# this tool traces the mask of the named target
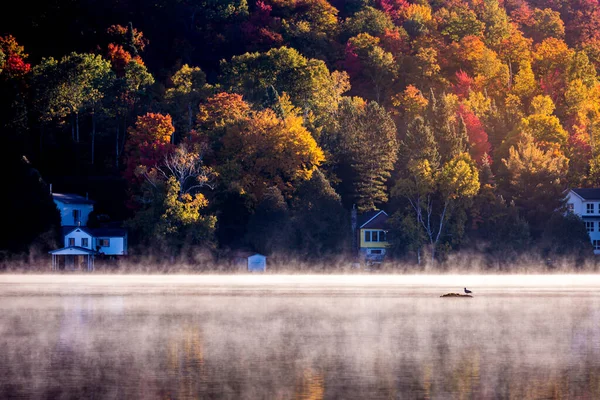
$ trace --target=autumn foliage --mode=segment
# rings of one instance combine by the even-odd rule
[[[134,127],[128,129],[129,139],[126,146],[127,158],[127,167],[125,173],[125,177],[132,182],[138,182],[143,179],[139,175],[160,163],[166,154],[172,150],[171,137],[174,132],[171,116],[153,113],[148,113],[142,116],[139,116]]]
[[[28,55],[24,53],[24,47],[19,45],[14,37],[10,35],[7,36],[0,37],[0,51],[4,56],[4,62],[0,61],[0,71],[6,76],[10,78],[17,78],[22,77],[31,71],[31,64],[24,62]]]
[[[452,249],[473,245],[493,252],[498,243],[513,240],[515,248],[526,248],[532,240],[541,240],[550,216],[563,212],[562,194],[570,187],[600,187],[600,3],[595,0],[451,0],[429,1],[395,0],[256,0],[248,1],[188,1],[139,3],[120,2],[114,18],[75,36],[67,28],[62,35],[75,43],[55,43],[55,34],[44,37],[34,25],[30,39],[8,35],[0,37],[0,124],[5,136],[24,142],[15,147],[36,161],[51,175],[69,174],[62,161],[75,159],[82,176],[100,174],[125,177],[135,198],[147,192],[162,193],[160,216],[171,215],[165,231],[187,236],[192,231],[176,229],[176,224],[194,225],[204,220],[200,210],[211,209],[223,219],[217,224],[209,217],[204,233],[216,231],[223,243],[243,243],[248,221],[261,227],[255,212],[273,203],[284,227],[284,214],[311,198],[303,192],[313,177],[347,210],[385,209],[395,215],[396,253],[420,257],[427,249],[442,261]],[[184,147],[196,171],[211,171],[211,183],[184,197],[185,179],[164,165],[166,158]],[[49,20],[45,10],[32,9],[32,21],[45,21],[47,33],[62,26]],[[148,203],[138,201],[140,219],[157,222]],[[502,220],[512,227],[501,235],[492,228]],[[59,58],[76,49],[90,51]],[[66,2],[63,8],[73,11],[75,2]],[[29,58],[20,42],[28,44]]]

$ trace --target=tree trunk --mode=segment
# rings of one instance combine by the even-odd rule
[[[125,143],[127,138],[127,127],[126,116],[124,117],[123,134],[121,140],[119,154],[122,154],[124,150]]]
[[[440,238],[444,225],[444,221],[447,210],[449,205],[449,200],[445,201],[444,206],[442,212],[440,216],[440,220],[438,230],[434,241],[432,236],[430,236],[430,239],[432,247],[432,265],[434,264],[435,258],[436,248]]]
[[[119,167],[119,160],[120,146],[119,133],[120,135],[119,128],[119,119],[117,115],[116,131],[115,150],[116,151],[115,156],[115,165],[118,170]]]
[[[79,127],[79,115],[77,111],[75,115],[76,119],[76,142],[78,143],[80,142]]]
[[[44,127],[42,122],[40,125],[40,131],[39,150],[39,155],[40,159],[42,158],[43,150],[43,145]]]
[[[188,102],[188,139],[191,139],[192,121],[192,106],[191,102]]]
[[[91,150],[91,164],[94,165],[95,161],[95,142],[96,126],[96,122],[95,113],[93,110],[92,115],[92,131]]]
[[[74,115],[72,115],[71,131],[72,137],[72,141],[75,142],[75,126]]]

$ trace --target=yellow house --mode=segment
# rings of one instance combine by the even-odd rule
[[[360,256],[367,262],[380,262],[384,259],[388,245],[389,245],[387,236],[388,234],[387,221],[389,217],[385,211],[381,210],[375,210],[360,215],[358,220],[359,250]]]

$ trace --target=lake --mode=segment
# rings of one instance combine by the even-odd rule
[[[600,399],[600,275],[270,275],[243,274],[233,275],[27,275],[0,275],[0,398],[177,399],[548,399],[558,398]],[[462,292],[464,286],[473,291],[473,298],[439,298],[443,293]]]

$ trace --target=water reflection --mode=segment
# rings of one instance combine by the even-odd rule
[[[380,296],[362,295],[357,291],[331,296],[326,293],[281,294],[193,295],[180,293],[175,286],[148,296],[143,289],[130,294],[82,295],[80,289],[70,293],[0,295],[0,398],[22,398],[301,399],[519,399],[600,398],[600,299],[597,287],[553,294],[551,290],[510,297],[505,289],[488,290],[472,299],[444,299],[431,295],[430,290],[413,286],[397,287],[392,294]]]

